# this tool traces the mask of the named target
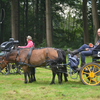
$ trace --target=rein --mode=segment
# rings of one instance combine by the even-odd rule
[[[28,58],[28,63],[30,63],[30,59],[31,53],[32,52],[34,48],[32,48],[34,47],[30,48],[29,52],[24,61],[24,62],[22,62],[19,54],[21,49],[18,50],[17,53],[15,60],[15,63],[18,64],[23,65],[27,65],[27,63],[25,63],[26,59]],[[19,58],[20,62],[17,62],[17,59],[19,55]]]

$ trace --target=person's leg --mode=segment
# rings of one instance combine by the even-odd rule
[[[81,68],[85,63],[85,56],[89,56],[92,55],[92,51],[82,51],[81,54]]]
[[[78,50],[79,52],[83,51],[87,48],[88,48],[90,47],[86,44],[83,44]]]
[[[67,50],[72,56],[77,54],[82,51],[83,51],[87,48],[88,48],[90,47],[86,44],[83,44],[79,49],[72,51],[71,52],[68,48]]]

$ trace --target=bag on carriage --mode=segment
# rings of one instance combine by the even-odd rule
[[[70,66],[75,69],[78,68],[79,63],[79,59],[75,54],[72,58],[71,56],[69,57],[70,61]]]

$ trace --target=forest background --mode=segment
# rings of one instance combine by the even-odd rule
[[[26,41],[26,37],[27,35],[31,35],[33,38],[33,42],[35,43],[35,47],[39,48],[40,47],[48,47],[46,46],[52,47],[61,48],[64,50],[66,50],[68,48],[75,49],[79,47],[84,43],[88,44],[88,43],[92,42],[94,45],[97,40],[98,40],[97,31],[97,30],[100,26],[100,0],[0,0],[0,9],[1,11],[0,15],[0,19],[2,22],[0,25],[0,44],[5,41],[8,41],[11,37],[15,39],[15,40],[19,40],[20,44],[21,45],[25,45]],[[2,13],[2,9],[6,12],[4,13],[3,11]]]

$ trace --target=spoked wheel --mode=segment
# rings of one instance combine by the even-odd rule
[[[10,71],[10,65],[8,63],[5,68],[0,72],[3,73],[1,74],[8,75]]]
[[[12,74],[22,74],[23,72],[22,68],[18,65],[17,65],[14,63],[8,63],[6,67],[0,72],[5,75]]]
[[[16,63],[11,64],[13,63],[8,64],[10,65],[10,74],[14,74],[19,73],[17,74],[22,74],[22,70],[19,65],[14,64]]]
[[[80,80],[81,80],[83,84],[88,85],[95,86],[100,84],[100,65],[96,63],[90,63],[86,64],[81,68],[80,73]]]

